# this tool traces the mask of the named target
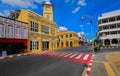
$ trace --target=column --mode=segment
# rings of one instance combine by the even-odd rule
[[[105,40],[102,40],[102,45],[105,46]]]
[[[42,37],[39,37],[39,38],[38,42],[39,40],[38,47],[39,52],[42,52],[42,45],[43,47],[42,42]]]
[[[50,37],[49,42],[49,50],[52,50],[52,39]]]
[[[112,46],[112,39],[110,39],[110,46]]]

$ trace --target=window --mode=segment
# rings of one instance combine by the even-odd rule
[[[47,15],[47,19],[50,19],[50,17],[51,16]]]
[[[46,34],[49,34],[49,27],[42,25],[42,32]]]
[[[46,7],[46,11],[50,11],[50,7]]]
[[[103,29],[108,29],[108,26],[104,26]]]
[[[116,28],[116,24],[112,25],[110,25],[110,28]]]
[[[120,20],[120,16],[119,17],[118,15],[117,20]]]
[[[72,34],[70,34],[70,37],[72,37]]]
[[[51,34],[54,35],[55,35],[55,29],[53,27],[51,30]]]
[[[117,31],[113,31],[113,32],[110,33],[112,34],[117,34]]]
[[[118,31],[118,34],[120,34],[120,31]]]
[[[68,38],[68,35],[66,35],[66,38]]]
[[[55,48],[56,42],[54,41],[52,41],[52,47]]]
[[[63,35],[60,37],[63,38]]]
[[[107,23],[108,21],[108,19],[104,19],[103,18],[102,23]]]
[[[120,28],[120,24],[117,24],[118,28]]]
[[[31,31],[38,32],[38,23],[32,21],[30,22],[31,28],[30,27]]]
[[[38,40],[34,39],[33,38],[30,42],[30,50],[38,50],[39,43]]]
[[[115,21],[115,18],[111,18],[110,17],[109,22]]]

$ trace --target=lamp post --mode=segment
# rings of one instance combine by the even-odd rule
[[[86,15],[82,16],[82,18],[80,19],[85,20],[85,17],[89,18],[90,20],[90,26],[91,38],[92,36],[92,25],[93,21],[92,17],[88,16],[89,15]],[[94,53],[94,41],[92,45],[93,47],[92,53]]]

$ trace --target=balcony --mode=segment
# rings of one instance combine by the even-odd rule
[[[120,34],[113,34],[115,35],[111,35],[101,36],[100,39],[120,39]]]
[[[112,29],[105,29],[101,31],[99,31],[99,33],[106,32],[115,31],[119,31],[120,29],[120,28],[116,28]]]
[[[116,21],[104,23],[97,25],[100,26],[107,26],[108,25],[120,23],[120,19],[119,21]]]

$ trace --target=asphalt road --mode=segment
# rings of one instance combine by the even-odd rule
[[[80,46],[74,47],[64,48],[56,50],[57,51],[72,51],[81,52],[92,53],[92,50],[94,50],[89,48],[92,47],[92,46],[87,43],[87,44],[82,45]]]
[[[85,66],[83,63],[79,63],[68,61],[63,60],[59,59],[51,58],[52,57],[36,56],[24,56],[20,57],[12,58],[8,59],[0,60],[0,76],[82,76],[83,71]]]

